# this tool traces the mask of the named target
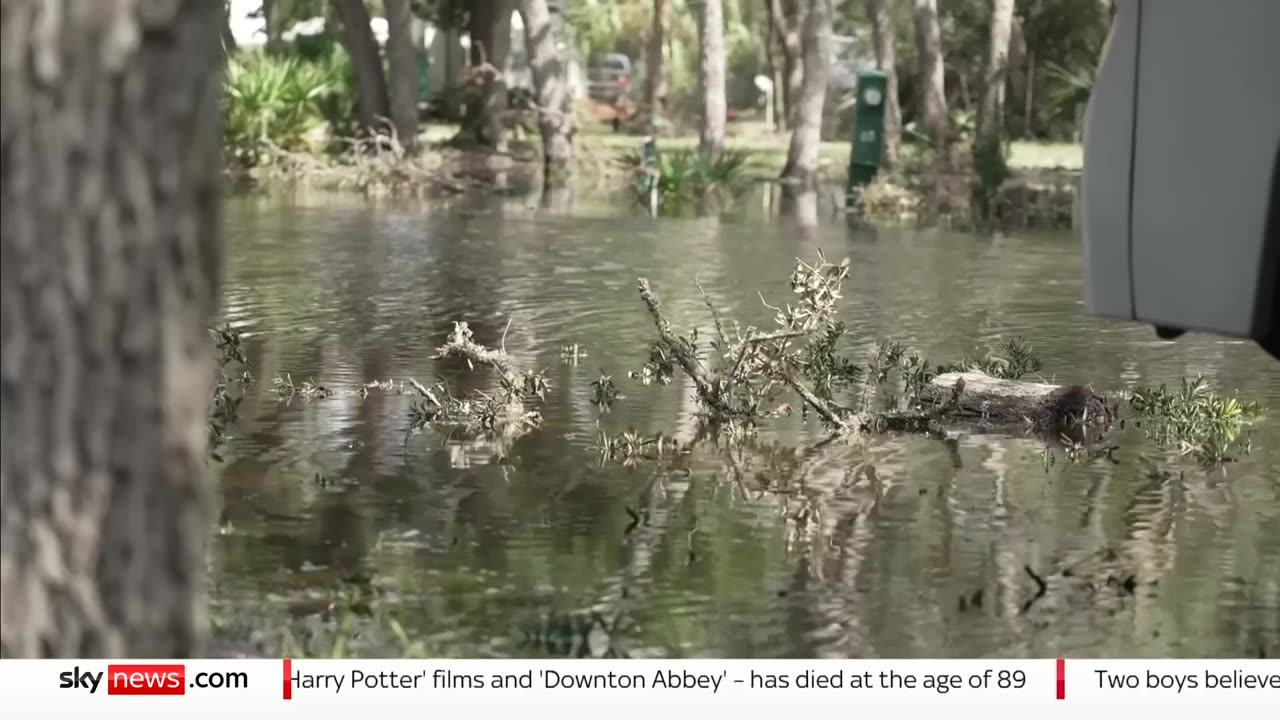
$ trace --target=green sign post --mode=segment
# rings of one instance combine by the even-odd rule
[[[430,100],[428,73],[429,67],[429,55],[428,51],[424,49],[419,49],[416,54],[417,98],[418,104],[420,108],[425,108]]]
[[[851,201],[859,191],[873,180],[880,167],[882,157],[884,125],[885,97],[887,89],[887,78],[883,72],[873,69],[859,71],[856,89],[857,93],[846,192],[847,198]]]

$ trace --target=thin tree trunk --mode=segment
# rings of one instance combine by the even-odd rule
[[[785,112],[781,95],[781,84],[782,77],[779,65],[779,57],[780,53],[776,36],[776,26],[769,6],[770,0],[765,0],[766,37],[764,46],[767,71],[772,85],[769,101],[772,105],[769,109],[773,118],[773,122],[768,129],[772,132],[776,132],[779,119],[784,116]]]
[[[1035,55],[1034,50],[1029,49],[1027,53],[1025,78],[1024,119],[1024,126],[1026,138],[1030,139],[1035,137],[1034,111],[1035,85]]]
[[[701,0],[697,15],[698,21],[699,53],[698,74],[702,111],[699,150],[704,159],[711,161],[719,160],[724,148],[727,110],[724,29],[722,0]]]
[[[416,23],[410,8],[410,0],[384,0],[388,30],[387,50],[390,93],[390,112],[398,140],[407,152],[416,154],[418,147],[418,119],[417,102],[418,86],[416,49],[413,36]]]
[[[360,124],[366,133],[375,134],[384,128],[385,119],[390,116],[390,110],[386,80],[379,46],[370,26],[370,15],[362,0],[331,0],[342,26],[342,39],[351,59],[357,95],[357,111]]]
[[[1011,28],[1008,61],[1008,81],[1006,93],[1008,98],[1021,98],[1025,96],[1027,47],[1022,19],[1015,13]],[[1025,118],[1019,113],[1008,112],[1006,119],[1011,122],[1017,120],[1016,133],[1020,137],[1026,135]],[[1015,133],[1015,128],[1010,127],[1007,132],[1012,137]]]
[[[231,7],[230,2],[224,2],[221,31],[223,47],[225,52],[229,53],[237,50],[237,43],[231,28]]]
[[[884,121],[882,163],[887,168],[894,168],[898,163],[901,138],[901,111],[898,94],[898,81],[896,69],[896,41],[892,18],[892,7],[894,0],[866,0],[866,8],[871,26],[875,53],[878,67],[886,76],[886,101]]]
[[[801,0],[766,0],[774,33],[782,53],[782,71],[783,81],[780,86],[775,88],[775,92],[780,92],[785,111],[779,115],[779,122],[787,129],[794,128],[794,117],[801,92],[804,73],[801,40]]]
[[[507,145],[504,116],[509,107],[508,89],[506,80],[510,54],[512,25],[512,14],[515,10],[514,0],[493,0],[496,14],[489,35],[489,45],[485,48],[490,54],[489,62],[496,68],[497,72],[486,87],[481,118],[485,128],[485,137],[487,144],[499,151],[506,151]]]
[[[546,0],[519,0],[519,10],[523,20],[527,53],[530,62],[538,105],[539,126],[543,144],[545,188],[567,185],[573,173],[572,119],[570,101],[564,68],[561,62]]]
[[[276,52],[280,50],[283,44],[283,19],[282,14],[278,12],[277,0],[262,0],[261,7],[265,27],[266,37],[265,47],[270,52]]]
[[[918,59],[919,115],[941,159],[947,154],[948,118],[944,77],[944,63],[937,9],[937,0],[914,0],[913,18]]]
[[[663,116],[663,105],[667,92],[666,71],[664,54],[666,30],[669,20],[669,0],[654,0],[653,20],[650,35],[648,39],[646,61],[647,71],[645,93],[645,104],[651,117],[656,118]]]
[[[206,329],[214,311],[221,274],[220,39],[221,7],[207,0],[149,3],[6,0],[1,18],[6,50],[0,60],[3,164],[0,187],[4,211],[0,227],[0,342],[4,359],[0,399],[0,657],[200,657],[206,627],[201,602],[206,561],[208,404],[213,380],[213,351]]]
[[[989,37],[982,91],[982,101],[978,108],[977,125],[977,140],[975,147],[983,143],[998,142],[1002,139],[1007,74],[1014,5],[1014,0],[990,0],[990,14]]]
[[[831,0],[811,0],[804,26],[803,84],[795,110],[794,125],[786,163],[782,176],[792,187],[808,190],[816,188],[824,104],[826,96],[831,52],[832,14]]]

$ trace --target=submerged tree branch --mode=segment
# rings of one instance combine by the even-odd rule
[[[1113,413],[1102,398],[1084,385],[1061,386],[995,377],[984,372],[954,372],[936,374],[922,357],[891,343],[879,345],[865,370],[834,353],[845,327],[835,319],[842,280],[848,275],[848,261],[835,266],[821,257],[815,265],[798,260],[791,278],[792,291],[799,297],[794,306],[765,306],[775,311],[778,330],[762,332],[752,328],[731,347],[723,319],[701,284],[696,283],[715,324],[722,361],[710,369],[702,362],[692,341],[676,333],[661,307],[660,299],[647,279],[639,278],[639,293],[658,330],[657,346],[693,379],[699,400],[710,420],[751,424],[771,414],[768,409],[778,391],[788,388],[837,435],[889,432],[943,434],[943,426],[958,424],[984,429],[1031,429],[1054,438],[1109,426]],[[863,379],[857,412],[834,400],[833,390],[849,386],[859,375]],[[900,375],[902,398],[888,391],[887,384]],[[989,363],[989,373],[1017,372],[1002,365]]]
[[[504,349],[492,350],[474,342],[472,333],[467,322],[454,322],[454,329],[444,345],[437,349],[435,358],[456,357],[466,359],[472,367],[477,364],[490,366],[499,373],[503,380],[512,385],[518,385],[521,381],[521,373],[517,371]]]

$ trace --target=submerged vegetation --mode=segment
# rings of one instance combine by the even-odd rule
[[[709,159],[693,148],[679,148],[672,150],[657,150],[652,158],[647,158],[642,150],[632,150],[620,156],[617,161],[620,166],[631,173],[630,190],[638,203],[649,205],[656,193],[657,209],[665,213],[677,213],[713,193],[722,198],[730,198],[744,188],[746,180],[746,168],[753,158],[750,151],[739,149],[727,149],[717,158]]]
[[[221,328],[210,330],[218,356],[217,363],[217,377],[212,398],[209,419],[208,451],[211,458],[219,462],[223,461],[219,452],[227,438],[228,429],[239,419],[239,408],[247,388],[254,381],[249,362],[244,352],[242,335],[239,330],[228,324]]]
[[[895,481],[878,474],[868,449],[884,433],[913,433],[936,441],[955,457],[958,432],[1024,435],[1043,444],[1044,469],[1086,463],[1152,462],[1146,455],[1134,459],[1119,453],[1123,439],[1112,429],[1138,425],[1173,461],[1179,453],[1211,468],[1248,451],[1248,427],[1262,415],[1257,405],[1220,395],[1200,379],[1185,381],[1178,388],[1142,388],[1104,397],[1083,386],[1057,386],[1038,380],[1043,364],[1027,341],[1014,337],[992,349],[940,364],[893,340],[850,337],[849,324],[839,318],[850,262],[831,263],[820,254],[814,261],[797,260],[787,283],[787,300],[760,299],[773,314],[771,327],[752,327],[729,317],[695,279],[713,331],[681,333],[670,320],[652,283],[638,279],[639,306],[655,324],[645,366],[623,378],[604,369],[577,389],[604,413],[650,385],[667,384],[683,373],[692,383],[699,423],[683,434],[630,427],[622,431],[599,424],[587,446],[569,445],[567,465],[617,466],[638,485],[623,495],[628,523],[622,540],[651,554],[659,542],[674,546],[679,562],[699,563],[702,509],[676,511],[695,462],[716,467],[717,491],[774,508],[785,526],[787,551],[820,552],[831,529],[852,511],[874,513]],[[376,379],[346,387],[281,375],[272,388],[281,400],[324,403],[331,397],[365,397],[376,392],[402,399],[406,444],[422,434],[470,446],[497,445],[504,476],[532,460],[513,443],[539,426],[551,383],[542,371],[525,367],[505,351],[506,330],[493,346],[480,344],[466,322],[457,322],[433,354],[447,368],[489,378],[464,393],[459,380]],[[400,624],[409,610],[394,589],[360,577],[328,591],[309,585],[302,598],[286,598],[275,625],[250,631],[224,616],[215,627],[219,637],[255,637],[270,655],[341,657],[393,652],[440,655],[433,638],[411,637]],[[612,586],[571,611],[555,607],[558,597],[514,611],[509,634],[489,646],[555,656],[628,656],[630,603],[643,608],[642,587]],[[1028,567],[1023,613],[1070,576],[1129,596],[1145,580],[1113,554],[1106,555],[1095,571],[1062,560],[1066,569],[1049,585],[1050,569]],[[761,436],[760,427],[773,423],[811,422],[826,429],[828,438],[808,448]],[[226,367],[247,363],[238,333],[229,328],[216,334]],[[567,363],[588,356],[579,343],[552,346]],[[410,537],[386,536],[375,544],[389,548],[414,545]],[[1177,474],[1143,468],[1143,477],[1166,478]],[[217,416],[224,434],[235,414]],[[981,602],[969,591],[965,608]]]
[[[1248,427],[1261,417],[1262,411],[1258,404],[1220,395],[1212,390],[1201,377],[1190,380],[1184,378],[1176,391],[1170,391],[1164,384],[1156,388],[1141,387],[1134,390],[1129,398],[1130,404],[1137,415],[1136,423],[1156,442],[1177,447],[1185,455],[1191,455],[1207,464],[1216,464],[1231,460],[1237,453],[1250,451]]]
[[[762,422],[792,416],[795,403],[802,419],[815,417],[834,438],[864,438],[887,432],[918,433],[944,439],[957,430],[1035,435],[1050,445],[1063,445],[1068,460],[1113,456],[1116,447],[1105,438],[1114,424],[1132,421],[1155,442],[1214,466],[1249,450],[1248,426],[1262,415],[1259,406],[1212,392],[1202,379],[1184,380],[1179,390],[1140,387],[1127,394],[1105,396],[1081,385],[1060,386],[1025,378],[1039,374],[1043,364],[1024,338],[1009,338],[998,350],[938,364],[892,340],[877,341],[861,363],[845,349],[865,338],[847,338],[847,325],[837,317],[850,262],[830,263],[820,252],[815,263],[798,259],[789,279],[791,301],[772,305],[761,294],[761,303],[774,314],[772,328],[759,328],[725,317],[697,282],[715,331],[709,339],[679,333],[665,314],[657,290],[645,278],[638,279],[638,294],[657,331],[644,366],[627,376],[644,384],[669,384],[680,371],[691,379],[699,408],[700,438],[722,438],[735,445],[752,440]],[[406,413],[408,433],[439,427],[465,436],[511,439],[539,426],[550,382],[544,372],[521,368],[505,351],[505,340],[496,350],[477,343],[467,322],[459,322],[434,357],[463,361],[468,369],[486,368],[495,378],[495,389],[455,394],[445,379],[428,386],[414,379],[377,379],[346,389],[308,380],[297,382],[288,373],[273,380],[273,391],[283,400],[318,400],[338,394],[366,396],[372,392],[411,396]],[[218,448],[235,419],[240,397],[252,379],[237,331],[227,328],[214,333],[222,359],[210,422],[212,448]],[[629,431],[616,434],[600,433],[596,446],[600,460],[631,463],[663,457],[680,447],[672,438]],[[590,401],[604,412],[627,397],[612,376],[603,370],[589,385]],[[569,363],[587,355],[579,344],[562,346],[560,355]],[[1121,417],[1126,406],[1133,418]]]

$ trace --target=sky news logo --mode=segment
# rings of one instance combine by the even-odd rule
[[[184,664],[113,664],[107,666],[105,673],[101,671],[82,670],[79,666],[59,674],[59,688],[86,690],[91,694],[96,694],[106,680],[106,692],[110,695],[184,695],[188,687],[200,689],[248,689],[248,674],[244,672],[196,672],[188,684]]]

